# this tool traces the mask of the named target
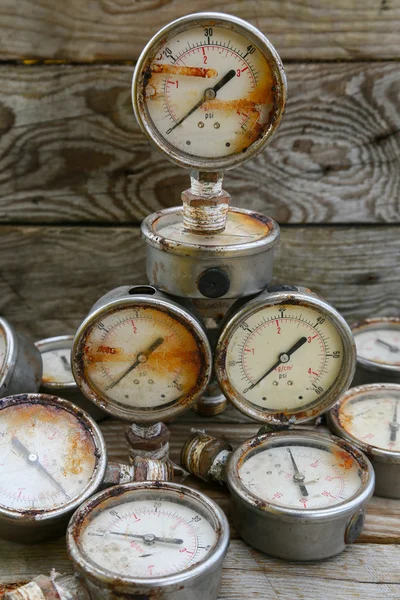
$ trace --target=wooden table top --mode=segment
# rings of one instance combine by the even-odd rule
[[[249,600],[254,598],[280,600],[323,600],[378,599],[395,600],[400,599],[400,501],[373,497],[368,506],[365,528],[357,543],[349,547],[337,557],[319,562],[295,563],[274,559],[255,550],[240,539],[231,527],[231,544],[224,564],[222,586],[219,598],[226,600]],[[26,546],[4,541],[0,541],[0,599],[5,589],[15,582],[25,582],[40,574],[49,574],[51,567],[62,573],[72,573],[72,565],[67,556],[64,537],[52,542]],[[203,419],[191,411],[171,425],[171,457],[178,462],[181,446],[189,435],[192,428],[203,429],[236,445],[255,434],[260,426],[252,422],[230,408],[214,419]],[[126,423],[114,420],[105,420],[100,425],[105,437],[110,459],[124,461],[128,460],[124,434]],[[229,494],[223,487],[211,486],[198,481],[191,477],[184,482],[205,492],[219,504],[230,519]]]

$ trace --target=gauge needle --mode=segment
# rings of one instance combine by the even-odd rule
[[[376,342],[389,348],[390,352],[397,353],[400,351],[400,348],[397,346],[392,345],[385,341],[379,338],[376,338]]]
[[[149,347],[146,351],[139,353],[134,363],[116,380],[107,387],[106,386],[106,391],[114,387],[133,370],[140,364],[146,362],[151,353],[155,351],[164,341],[164,338],[158,337]]]
[[[397,438],[397,431],[399,430],[398,415],[398,402],[396,399],[394,409],[393,418],[392,422],[388,423],[391,431],[390,436],[390,440],[391,442],[395,442]]]
[[[302,496],[308,496],[309,494],[307,489],[303,483],[305,479],[305,476],[301,474],[300,473],[290,448],[286,448],[287,452],[289,453],[295,474],[293,475],[293,479],[299,486]]]
[[[212,87],[205,90],[202,98],[176,123],[170,128],[166,132],[166,134],[169,134],[184,121],[199,108],[202,104],[208,100],[211,100],[215,98],[218,91],[224,86],[232,79],[236,76],[236,72],[233,68],[223,76],[219,82]]]
[[[307,342],[307,337],[302,337],[286,352],[280,354],[277,362],[265,373],[254,383],[250,385],[247,389],[243,390],[243,393],[246,393],[251,390],[256,386],[266,377],[272,372],[280,365],[283,363],[287,363],[290,359],[291,355]]]
[[[26,459],[28,463],[34,466],[46,476],[65,496],[68,500],[70,497],[66,492],[59,482],[54,478],[39,460],[38,455],[30,452],[18,438],[13,437],[11,441],[15,449]]]
[[[61,362],[62,362],[64,367],[66,371],[69,371],[71,367],[70,368],[70,364],[68,360],[65,356],[61,356]]]
[[[175,538],[159,537],[152,534],[145,534],[143,535],[126,533],[113,531],[108,532],[111,534],[123,536],[137,539],[141,539],[147,544],[151,545],[155,543],[155,542],[159,542],[180,545],[183,543],[183,539]]]

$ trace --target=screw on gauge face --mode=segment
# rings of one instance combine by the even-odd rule
[[[210,298],[216,298],[224,296],[229,291],[230,285],[230,279],[228,274],[223,269],[217,268],[209,268],[200,274],[197,285],[198,289],[203,296]]]

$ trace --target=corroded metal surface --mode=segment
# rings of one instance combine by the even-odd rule
[[[205,481],[214,481],[221,483],[225,483],[225,469],[228,458],[233,448],[228,444],[203,432],[195,432],[186,442],[183,447],[181,453],[181,462],[184,468],[193,475],[200,478]]]

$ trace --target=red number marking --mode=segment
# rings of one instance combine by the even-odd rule
[[[205,54],[203,57],[203,64],[207,64],[207,58],[208,58]]]
[[[272,500],[279,499],[283,496],[283,494],[278,492],[276,492],[272,498]]]
[[[317,467],[320,460],[319,458],[318,460],[317,460],[313,463],[310,464],[311,467],[315,468]]]
[[[137,329],[133,320],[131,320],[132,326],[135,334],[137,333]]]
[[[240,77],[241,76],[241,72],[240,69],[237,69],[236,75],[238,76],[236,77]]]
[[[280,334],[281,332],[281,327],[279,325],[279,321],[277,320],[276,319],[277,331],[278,329],[277,333]]]
[[[303,504],[304,508],[307,508],[307,500],[306,498],[302,498],[298,501]]]
[[[185,552],[186,553],[193,554],[193,552],[188,550],[185,548],[182,549],[178,551],[181,553]]]

